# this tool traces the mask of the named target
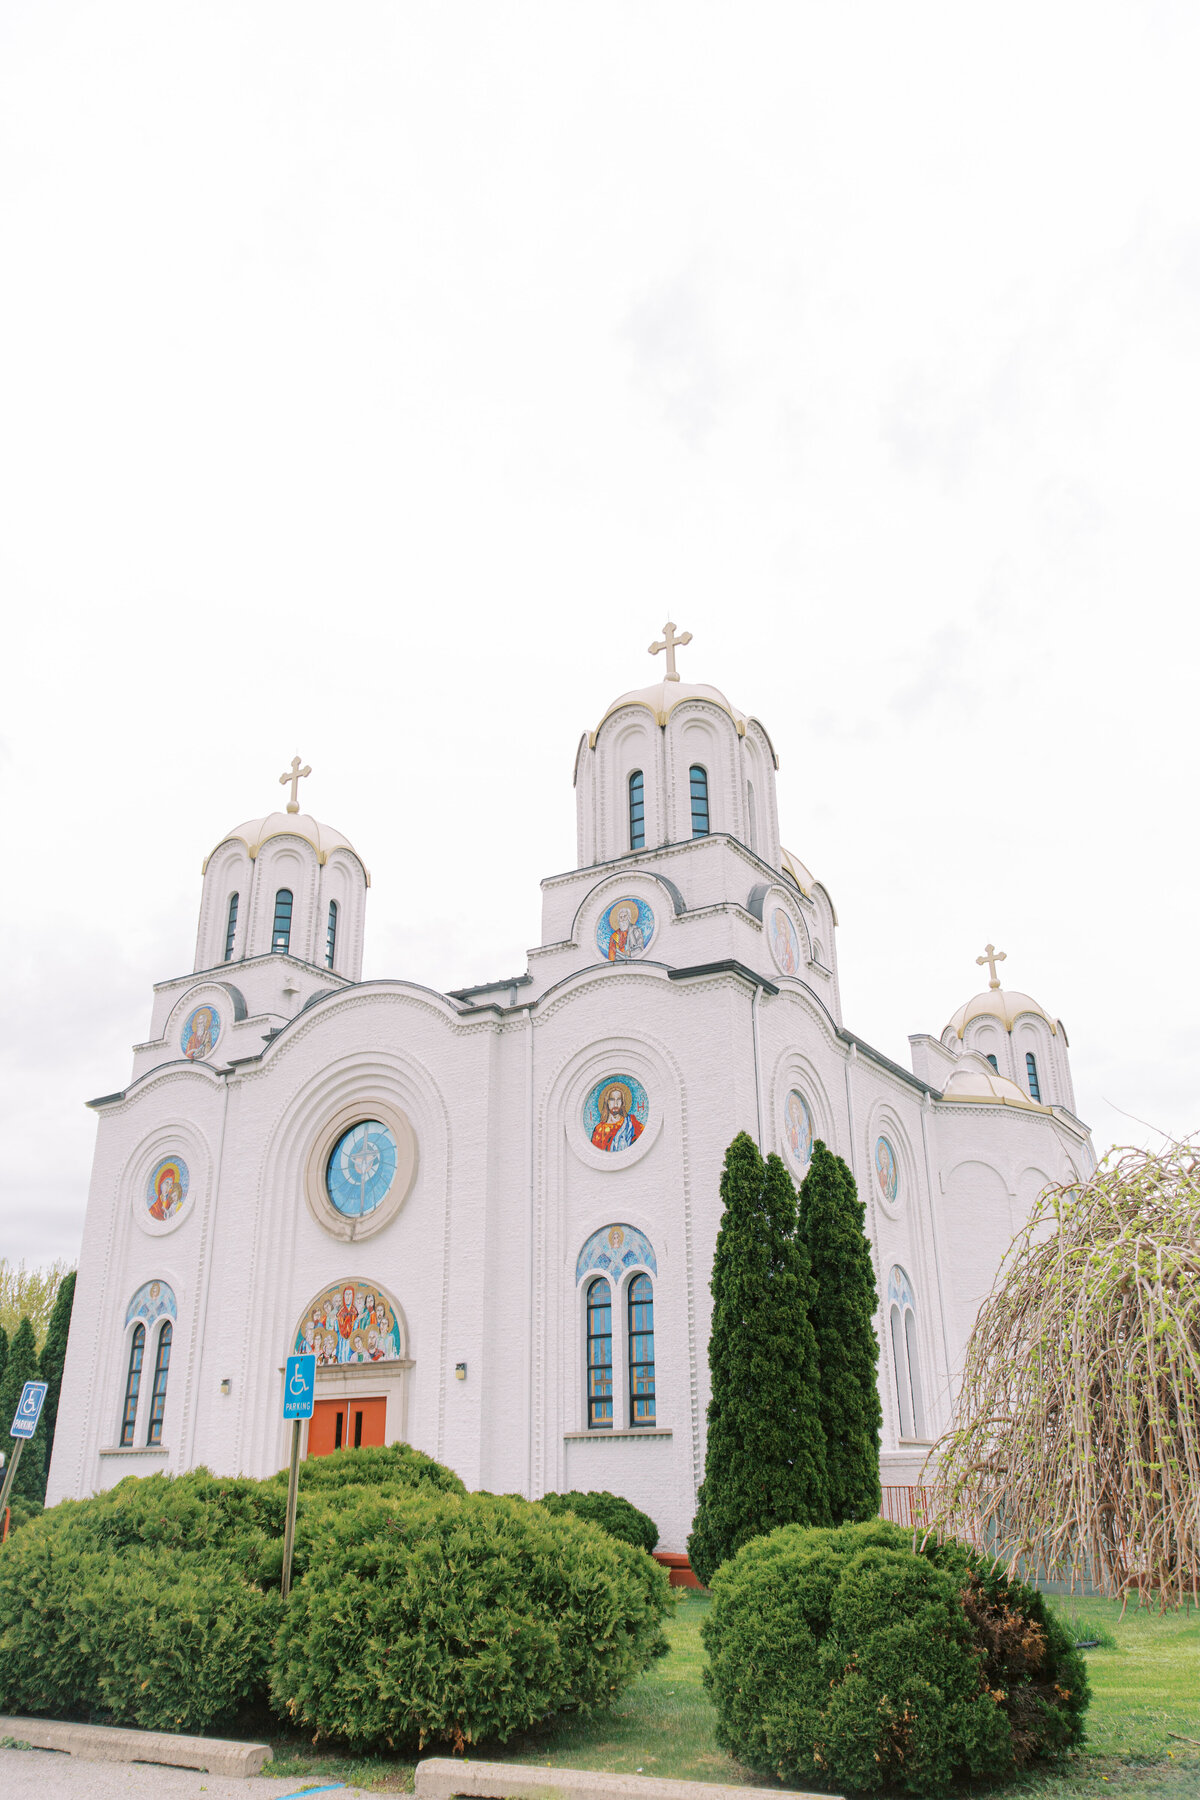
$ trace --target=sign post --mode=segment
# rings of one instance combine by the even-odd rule
[[[0,1490],[0,1519],[4,1516],[19,1463],[24,1442],[34,1435],[46,1396],[48,1384],[41,1381],[27,1381],[24,1386],[10,1430],[10,1435],[16,1442]]]
[[[297,1509],[301,1427],[302,1421],[311,1419],[314,1409],[316,1356],[311,1353],[288,1356],[286,1361],[283,1412],[283,1419],[293,1421],[293,1429],[286,1515],[281,1593],[285,1600],[290,1593]]]

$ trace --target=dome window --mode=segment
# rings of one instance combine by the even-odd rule
[[[629,803],[629,846],[632,851],[643,848],[645,843],[644,822],[644,779],[642,770],[635,770],[629,777],[628,785]]]
[[[710,829],[707,774],[703,766],[693,765],[690,770],[690,786],[692,833],[693,838],[708,836]]]
[[[230,897],[228,909],[226,937],[223,961],[227,963],[232,960],[235,940],[239,901],[239,894],[235,891]]]
[[[334,969],[338,916],[338,906],[336,901],[330,901],[327,929],[326,965],[330,970]]]
[[[993,1070],[998,1073],[998,1065],[997,1056],[993,1053],[986,1053],[986,1059],[990,1064]]]
[[[1040,1103],[1041,1099],[1039,1080],[1035,1055],[1031,1052],[1026,1052],[1026,1060],[1027,1076],[1030,1095],[1034,1101]]]
[[[292,890],[282,889],[276,893],[274,921],[272,936],[272,953],[288,954],[289,949],[293,902]]]

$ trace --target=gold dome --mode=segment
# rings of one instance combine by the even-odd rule
[[[1012,1081],[986,1066],[982,1067],[973,1059],[968,1065],[953,1070],[946,1081],[942,1096],[943,1101],[978,1104],[994,1104],[1011,1106],[1045,1113],[1051,1111],[1049,1107],[1036,1103]]]
[[[803,895],[810,898],[815,881],[811,873],[798,857],[781,846],[781,863],[783,872],[791,877]]]
[[[745,736],[747,718],[730,704],[727,698],[715,687],[676,680],[661,682],[650,687],[625,693],[611,704],[596,729],[589,734],[589,747],[594,748],[600,730],[609,717],[627,706],[641,706],[650,711],[659,727],[665,727],[670,713],[686,701],[703,701],[717,706],[733,720],[739,736]]]
[[[250,859],[254,860],[264,844],[275,837],[296,836],[309,843],[316,851],[319,863],[324,865],[333,850],[344,849],[362,863],[361,858],[344,834],[304,813],[276,812],[244,822],[225,834],[216,848],[234,838],[245,843]],[[214,850],[204,861],[201,872],[206,870]],[[369,873],[363,865],[368,887],[370,883]]]
[[[981,1017],[993,1017],[999,1020],[1010,1034],[1018,1015],[1033,1014],[1045,1020],[1053,1034],[1057,1033],[1057,1024],[1037,1001],[1025,993],[996,987],[978,994],[957,1010],[943,1032],[943,1037],[952,1029],[959,1039],[963,1038],[967,1026],[974,1020]]]

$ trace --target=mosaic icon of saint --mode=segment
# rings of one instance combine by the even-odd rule
[[[155,1184],[155,1198],[148,1208],[149,1217],[161,1222],[171,1217],[182,1204],[184,1193],[178,1167],[168,1162],[159,1172]]]
[[[610,915],[611,932],[608,945],[607,956],[609,961],[630,960],[640,955],[645,949],[645,938],[638,921],[636,908],[624,902],[614,907]]]
[[[591,1135],[591,1143],[600,1150],[615,1152],[631,1146],[641,1134],[644,1125],[631,1112],[632,1097],[628,1088],[623,1083],[611,1083],[600,1098],[600,1117]]]
[[[784,974],[795,975],[798,965],[798,948],[794,926],[782,908],[776,907],[772,915],[772,949],[778,965]]]
[[[875,1153],[876,1172],[882,1190],[889,1200],[895,1200],[898,1192],[898,1168],[894,1152],[886,1138],[880,1137],[877,1141]]]
[[[183,1044],[184,1056],[190,1060],[206,1057],[214,1047],[218,1030],[213,1007],[199,1006],[193,1013],[189,1022],[190,1028]]]
[[[812,1138],[811,1123],[805,1102],[797,1091],[793,1090],[788,1095],[785,1110],[785,1127],[790,1149],[798,1165],[806,1165],[811,1158]]]

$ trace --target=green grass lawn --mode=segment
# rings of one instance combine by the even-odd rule
[[[1053,1603],[1080,1638],[1104,1635],[1112,1644],[1086,1653],[1093,1692],[1086,1749],[1060,1771],[998,1790],[971,1789],[971,1800],[990,1800],[992,1794],[1045,1796],[1045,1800],[1080,1800],[1106,1794],[1132,1800],[1144,1795],[1176,1800],[1200,1795],[1200,1614],[1159,1616],[1129,1609],[1123,1621],[1115,1601],[1057,1599]],[[700,1625],[710,1603],[706,1596],[682,1590],[677,1614],[667,1627],[672,1649],[607,1713],[589,1720],[564,1722],[499,1746],[480,1746],[479,1757],[742,1785],[773,1785],[735,1763],[715,1744],[713,1711],[703,1688]],[[262,1773],[304,1778],[328,1775],[386,1792],[411,1789],[413,1762],[387,1758],[345,1759],[323,1756],[294,1741],[275,1745],[275,1759]],[[1170,1737],[1171,1731],[1198,1741],[1192,1745]]]

